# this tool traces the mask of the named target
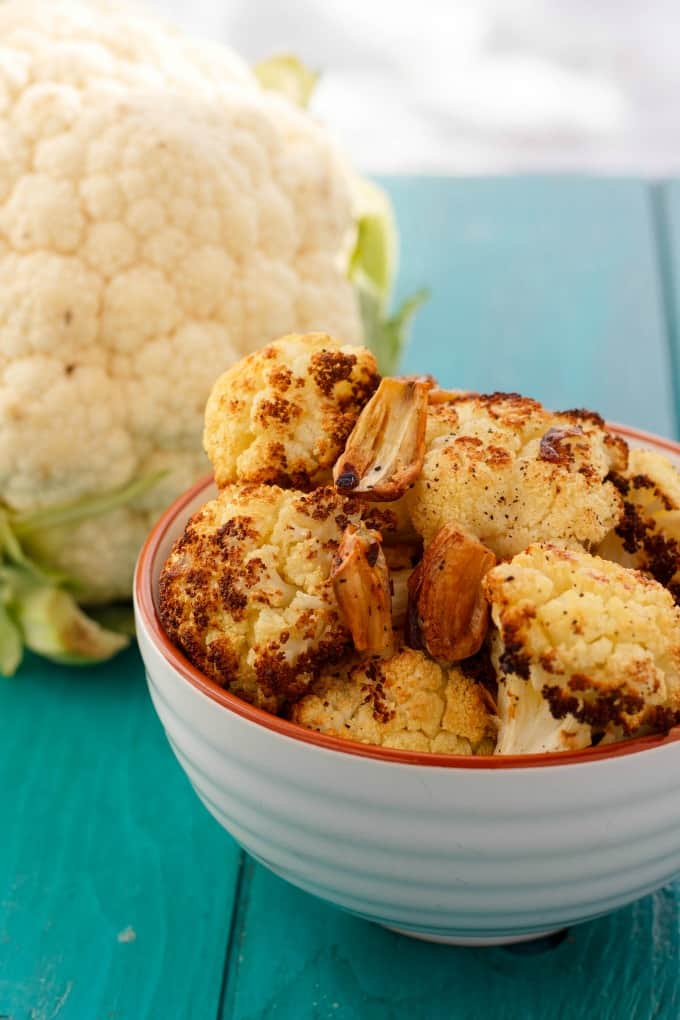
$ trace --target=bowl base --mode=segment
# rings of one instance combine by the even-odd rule
[[[558,928],[525,934],[504,936],[482,937],[453,936],[429,934],[389,925],[382,925],[387,929],[404,936],[424,941],[447,945],[467,947],[477,947],[507,945],[539,940],[555,934],[562,929]]]

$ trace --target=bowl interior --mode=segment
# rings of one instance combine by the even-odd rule
[[[142,623],[154,644],[178,674],[222,708],[287,737],[343,754],[351,754],[389,762],[434,767],[476,769],[507,769],[564,765],[629,755],[680,740],[680,726],[665,735],[653,735],[606,746],[566,752],[508,756],[445,755],[383,748],[320,734],[272,715],[236,697],[196,669],[165,635],[157,611],[160,572],[174,542],[181,534],[190,516],[218,493],[211,476],[198,482],[171,505],[152,530],[140,554],[134,581],[136,608]],[[680,444],[626,426],[610,425],[611,430],[623,436],[633,448],[646,448],[664,453],[680,470]]]

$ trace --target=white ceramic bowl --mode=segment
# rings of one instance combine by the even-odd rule
[[[192,666],[164,635],[155,610],[159,570],[189,515],[214,494],[208,480],[196,486],[175,503],[156,526],[140,556],[134,585],[138,636],[153,702],[177,757],[205,806],[254,858],[295,885],[360,916],[417,937],[456,944],[492,944],[526,939],[601,915],[655,890],[680,871],[680,732],[580,752],[510,758],[430,755],[382,749],[325,737],[256,709],[215,685]],[[680,445],[616,426],[632,444],[662,449],[680,465]]]

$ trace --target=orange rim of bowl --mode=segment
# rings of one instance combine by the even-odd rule
[[[485,769],[491,770],[559,766],[626,756],[680,740],[680,726],[663,735],[654,734],[626,741],[572,751],[517,755],[458,755],[385,748],[323,734],[278,717],[237,697],[200,672],[169,639],[163,630],[153,596],[154,579],[160,546],[177,518],[202,490],[213,483],[212,475],[197,482],[171,505],[152,529],[140,553],[134,579],[135,598],[141,617],[154,643],[170,666],[197,690],[227,710],[251,722],[283,736],[330,751],[391,763],[444,768]],[[680,444],[630,427],[608,423],[608,428],[624,437],[646,442],[680,456]]]

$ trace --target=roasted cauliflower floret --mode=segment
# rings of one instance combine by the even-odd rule
[[[614,486],[606,479],[611,469],[624,470],[627,458],[627,444],[607,432],[601,417],[586,411],[551,413],[533,400],[514,394],[494,394],[486,396],[465,395],[429,405],[425,459],[421,474],[407,497],[414,525],[428,542],[444,524],[455,523],[471,533],[500,557],[511,557],[535,541],[556,541],[575,548],[599,542],[620,519],[623,504]]]
[[[452,754],[491,754],[495,740],[495,723],[491,699],[481,684],[466,676],[460,668],[445,669],[417,650],[404,649],[384,659],[356,659],[335,668],[326,668],[310,690],[291,710],[292,721],[326,734],[384,747]]]
[[[630,451],[628,468],[624,473],[613,475],[612,479],[622,495],[624,510],[622,518],[599,547],[598,552],[603,557],[646,572],[670,590],[676,601],[680,603],[680,473],[664,455],[653,451],[638,449]]]
[[[237,363],[219,378],[213,388],[206,407],[204,435],[204,447],[213,465],[216,482],[219,488],[234,482],[268,483],[305,490],[331,482],[332,468],[355,424],[361,410],[380,383],[374,356],[366,348],[343,345],[323,332],[283,337]]]
[[[287,701],[300,695],[323,664],[336,660],[350,647],[351,639],[334,594],[330,578],[332,563],[346,526],[362,520],[359,505],[327,488],[304,494],[271,486],[229,486],[191,518],[162,570],[158,603],[161,620],[170,639],[208,676],[245,699],[275,712]]]
[[[529,683],[517,675],[509,674],[499,679],[497,701],[498,734],[495,753],[501,755],[550,753],[582,749],[591,745],[592,729],[588,724],[580,723],[571,713],[557,720],[552,713],[549,702]]]
[[[641,726],[664,731],[680,719],[680,611],[665,588],[641,574],[595,556],[550,545],[535,544],[508,562],[498,565],[487,574],[483,584],[491,604],[492,618],[501,637],[495,652],[498,671],[513,679],[511,694],[517,694],[518,680],[529,686],[547,702],[555,719],[570,717],[600,733],[610,725],[620,725],[628,735]]]

